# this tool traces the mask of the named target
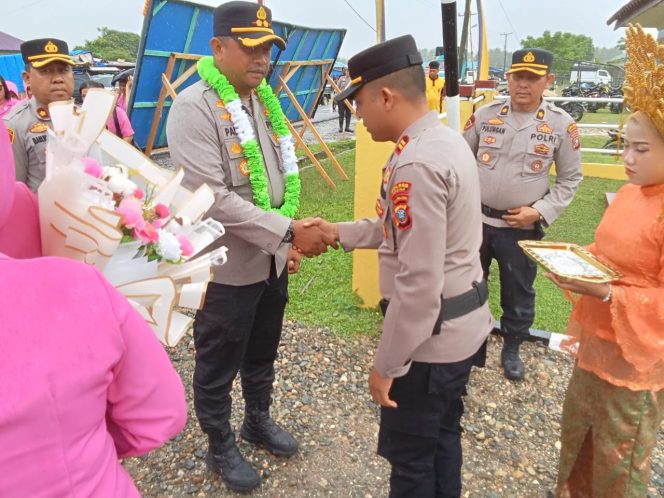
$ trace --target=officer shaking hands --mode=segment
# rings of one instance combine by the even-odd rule
[[[70,100],[74,92],[73,61],[69,55],[67,42],[53,38],[43,38],[24,42],[20,48],[25,67],[23,78],[27,88],[28,84],[32,91],[32,98],[17,104],[4,119],[7,127],[12,145],[16,171],[16,180],[25,183],[35,193],[45,177],[47,131],[51,124],[48,106],[52,102]]]
[[[506,377],[513,380],[524,379],[524,366],[519,356],[520,343],[527,337],[534,318],[535,294],[533,284],[536,274],[536,266],[523,252],[517,243],[520,239],[539,240],[543,235],[543,228],[552,224],[570,203],[582,179],[579,134],[576,123],[566,112],[542,99],[542,94],[554,81],[555,75],[550,72],[553,55],[545,49],[527,48],[514,52],[507,77],[509,93],[508,101],[496,101],[477,110],[465,125],[464,136],[475,155],[481,187],[483,230],[483,241],[480,253],[484,274],[487,279],[492,258],[497,261],[499,269],[502,308],[501,329],[504,339],[501,361]],[[555,185],[550,189],[549,172],[555,161],[556,168]]]

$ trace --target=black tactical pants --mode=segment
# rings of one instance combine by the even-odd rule
[[[339,121],[339,129],[349,129],[350,125],[351,115],[352,114],[350,110],[343,101],[338,103],[339,115],[338,117]],[[345,119],[345,128],[344,128],[343,124]]]
[[[484,277],[488,282],[490,265],[493,258],[497,261],[499,269],[502,315],[500,321],[502,330],[505,335],[517,339],[522,339],[528,335],[535,316],[535,293],[533,286],[537,271],[536,264],[526,256],[517,243],[520,240],[540,240],[543,234],[540,228],[533,229],[497,228],[483,223],[483,240],[480,251],[480,258],[484,273]]]
[[[397,409],[381,407],[381,418],[378,442],[378,454],[387,459],[392,467],[390,479],[390,497],[447,498],[458,498],[461,494],[461,473],[462,457],[460,420],[464,410],[462,399],[472,366],[476,360],[476,356],[454,363],[436,364],[413,362],[409,371],[405,376],[394,379],[389,397],[397,403]]]
[[[273,270],[268,280],[245,286],[233,286],[214,283],[209,283],[203,309],[197,312],[194,324],[194,337],[196,352],[194,379],[194,403],[196,414],[203,432],[227,431],[231,410],[231,391],[233,382],[239,370],[245,402],[264,405],[269,402],[274,378],[274,365],[281,334],[284,311],[287,301],[288,274],[285,268],[279,278]]]

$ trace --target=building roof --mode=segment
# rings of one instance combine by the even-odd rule
[[[0,51],[8,52],[12,51],[19,52],[20,50],[20,46],[23,41],[4,32],[0,31]]]
[[[631,0],[610,17],[607,22],[608,26],[615,22],[614,30],[626,26],[630,23],[639,23],[645,28],[655,28],[660,29],[664,28],[664,0]]]

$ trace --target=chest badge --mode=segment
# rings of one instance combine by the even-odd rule
[[[238,154],[242,153],[242,148],[240,144],[236,142],[234,142],[231,146],[231,152],[234,154]]]
[[[487,136],[483,138],[484,143],[491,145],[490,144],[496,143],[496,137],[491,136]]]
[[[537,144],[534,150],[536,154],[541,155],[546,155],[548,154],[550,149],[547,145],[543,144]]]
[[[240,173],[244,176],[249,176],[248,163],[246,159],[244,159],[240,161],[239,165],[239,169]]]
[[[535,160],[531,165],[531,170],[534,172],[538,172],[542,170],[543,166],[543,162],[540,160]]]
[[[220,108],[224,108],[225,106],[225,104],[223,100],[222,99],[218,99],[216,103],[216,107]]]
[[[542,125],[537,126],[537,131],[541,133],[547,134],[551,134],[553,133],[553,129],[546,123],[540,124]]]
[[[503,125],[504,123],[505,122],[501,119],[497,117],[490,119],[487,123],[491,125]]]
[[[46,124],[42,122],[38,121],[34,123],[30,129],[30,132],[35,134],[42,133],[46,132],[48,128]]]
[[[481,155],[480,160],[480,161],[486,164],[490,162],[491,158],[491,154],[487,152],[485,152]]]

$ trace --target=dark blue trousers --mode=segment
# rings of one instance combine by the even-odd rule
[[[535,229],[497,228],[483,223],[483,240],[480,252],[480,258],[484,273],[484,277],[488,282],[491,260],[495,259],[498,263],[500,283],[500,301],[503,312],[500,322],[502,331],[506,336],[521,340],[528,335],[535,316],[535,293],[533,286],[537,271],[536,264],[526,256],[517,243],[520,240],[539,240],[543,237],[541,229]]]
[[[268,280],[245,286],[234,286],[212,283],[208,287],[203,308],[197,312],[194,323],[194,335],[196,358],[193,383],[195,411],[203,433],[228,432],[231,412],[231,388],[236,375],[240,372],[243,395],[246,403],[258,405],[265,410],[269,405],[275,373],[274,367],[281,334],[284,312],[288,297],[288,276],[285,268],[279,278],[273,270]]]

